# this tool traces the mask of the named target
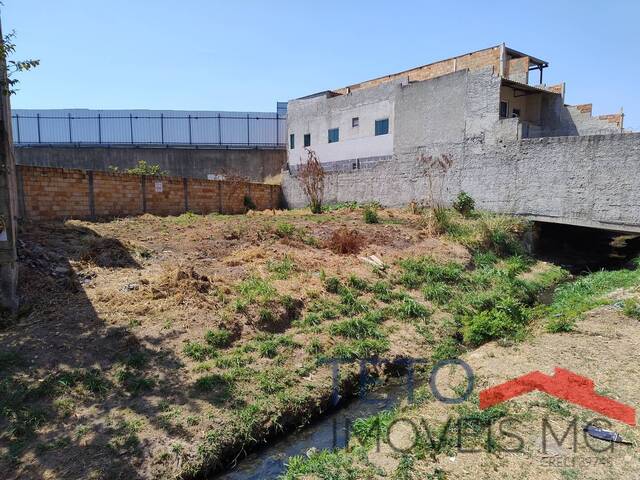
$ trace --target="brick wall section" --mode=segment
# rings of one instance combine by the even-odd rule
[[[81,219],[130,216],[146,213],[157,215],[178,215],[188,211],[200,214],[217,213],[236,214],[245,212],[244,197],[248,195],[259,210],[278,208],[281,203],[281,186],[257,183],[218,181],[162,176],[154,177],[148,176],[144,177],[119,173],[98,172],[44,167],[18,166],[21,213],[19,217],[35,220]]]
[[[507,62],[505,72],[506,77],[511,80],[526,84],[528,83],[528,79],[530,60],[528,56],[512,59]]]
[[[93,172],[94,203],[95,207],[94,214],[99,217],[107,217],[137,215],[143,213],[142,190],[142,183],[140,177],[118,173]]]
[[[344,94],[358,89],[374,87],[387,82],[403,79],[408,77],[409,81],[422,81],[442,76],[457,71],[466,69],[473,70],[477,70],[485,68],[489,66],[493,67],[494,74],[500,70],[500,47],[493,47],[488,49],[483,50],[448,59],[401,72],[352,85],[334,91],[340,94]]]
[[[18,166],[21,177],[21,184],[19,188],[20,194],[25,197],[20,203],[28,214],[29,218],[36,220],[55,218],[84,218],[90,216],[89,193],[89,184],[87,172],[78,170],[68,171],[56,168],[34,167],[24,167]]]
[[[164,216],[167,215],[174,215],[178,212],[182,213],[187,210],[185,207],[185,201],[184,182],[182,178],[176,177],[159,176],[157,177],[145,177],[145,190],[146,212],[156,215]]]

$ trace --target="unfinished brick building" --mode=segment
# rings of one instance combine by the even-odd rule
[[[462,190],[471,193],[482,208],[581,225],[616,227],[620,224],[640,228],[640,214],[636,197],[628,189],[640,190],[639,180],[629,180],[630,169],[638,177],[638,134],[624,133],[622,113],[593,117],[590,105],[565,105],[564,100],[565,84],[547,86],[542,83],[547,62],[502,45],[497,46],[334,90],[329,90],[291,101],[288,106],[288,171],[283,180],[283,191],[290,206],[302,206],[306,201],[295,179],[296,168],[306,157],[305,148],[313,149],[330,175],[326,182],[326,201],[377,201],[386,205],[399,205],[423,199],[427,196],[424,173],[415,160],[420,156],[449,155],[455,162],[446,180],[445,202]],[[618,202],[608,201],[597,188],[609,192],[612,187]]]

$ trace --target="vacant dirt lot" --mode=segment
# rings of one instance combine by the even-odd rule
[[[523,226],[518,222],[485,215],[466,219],[452,212],[435,222],[422,214],[401,210],[381,210],[365,224],[361,208],[342,208],[316,216],[304,211],[251,213],[240,216],[141,217],[100,223],[74,222],[23,226],[20,237],[22,311],[17,318],[5,318],[0,337],[1,467],[7,478],[148,478],[187,477],[229,464],[247,448],[276,432],[301,425],[328,407],[332,379],[322,360],[335,357],[352,361],[373,356],[447,358],[497,337],[520,338],[530,335],[535,295],[561,278],[563,273],[541,264],[535,265],[512,251]],[[356,372],[355,367],[342,378],[347,392]],[[381,266],[362,259],[372,255],[382,260]]]

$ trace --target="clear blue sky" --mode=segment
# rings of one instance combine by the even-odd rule
[[[18,56],[41,58],[41,67],[21,76],[21,90],[13,100],[13,108],[125,108],[275,111],[275,102],[341,86],[501,43],[548,61],[551,67],[545,71],[545,83],[567,82],[567,103],[594,103],[594,113],[615,113],[624,105],[626,126],[640,130],[640,114],[638,41],[639,1],[544,1],[526,2],[468,1],[320,1],[108,0],[5,0],[2,12],[4,31],[17,30]]]

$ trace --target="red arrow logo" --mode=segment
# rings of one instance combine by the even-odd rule
[[[623,422],[632,426],[636,426],[636,414],[634,408],[607,397],[596,394],[594,390],[594,383],[591,379],[576,374],[568,370],[556,367],[553,376],[546,375],[539,371],[534,371],[500,385],[486,389],[480,392],[480,408],[485,409],[519,396],[536,390],[541,391],[553,396],[599,413],[607,417]]]

